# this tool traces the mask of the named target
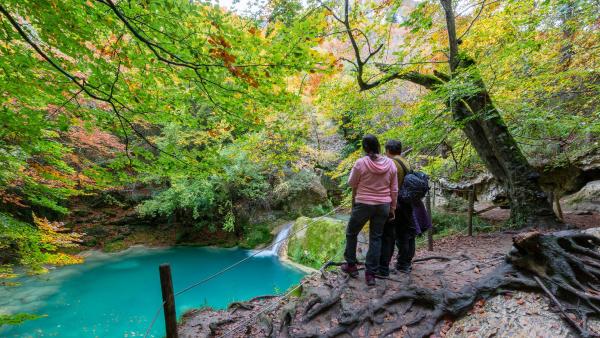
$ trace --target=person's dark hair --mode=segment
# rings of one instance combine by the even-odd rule
[[[401,155],[402,153],[402,144],[400,141],[396,140],[389,140],[385,143],[385,147],[386,151],[387,151],[393,155]]]
[[[376,159],[378,154],[380,154],[380,144],[376,136],[375,136],[371,134],[368,134],[363,137],[362,142],[362,147],[365,153],[372,159]]]

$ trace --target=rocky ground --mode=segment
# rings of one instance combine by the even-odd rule
[[[324,272],[310,275],[303,280],[301,288],[287,297],[262,297],[243,303],[235,303],[226,311],[197,310],[186,313],[180,327],[180,337],[209,337],[213,336],[252,337],[279,336],[283,337],[344,336],[382,337],[387,336],[400,337],[414,335],[412,326],[394,327],[400,318],[406,323],[422,321],[423,312],[412,308],[412,304],[402,303],[388,307],[385,311],[377,310],[378,305],[411,285],[417,285],[434,290],[445,289],[453,291],[463,290],[485,277],[502,263],[506,254],[510,250],[514,232],[483,234],[472,237],[458,236],[437,241],[433,253],[422,249],[417,253],[413,271],[410,275],[396,274],[387,279],[378,279],[376,287],[366,287],[362,272],[358,279],[346,278],[336,267]],[[543,295],[523,292],[507,292],[486,301],[478,301],[467,315],[455,320],[450,318],[436,326],[434,335],[449,337],[563,337],[576,336]],[[354,331],[344,332],[341,328],[359,317],[368,319]],[[590,321],[590,328],[600,332],[598,323]],[[394,329],[394,334],[386,334]]]

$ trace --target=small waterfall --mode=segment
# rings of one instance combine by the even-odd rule
[[[289,223],[285,224],[271,244],[271,247],[257,254],[255,257],[277,256],[282,245],[286,243],[285,239],[288,235],[294,223],[293,221]]]

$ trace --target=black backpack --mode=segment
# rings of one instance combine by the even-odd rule
[[[399,188],[398,197],[398,201],[405,203],[410,203],[413,201],[421,200],[426,195],[429,190],[429,177],[424,173],[411,170],[409,172],[403,162],[399,160],[396,160],[404,170],[405,175],[402,186]]]

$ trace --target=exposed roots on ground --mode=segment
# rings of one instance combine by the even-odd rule
[[[535,291],[546,294],[564,318],[581,337],[599,336],[588,328],[587,321],[590,316],[600,316],[600,238],[575,231],[564,231],[551,234],[532,232],[517,235],[513,239],[513,247],[503,261],[493,256],[494,265],[488,264],[489,272],[472,282],[451,286],[443,270],[435,270],[431,277],[438,287],[425,286],[410,281],[410,277],[405,276],[390,280],[396,287],[386,287],[363,290],[363,281],[354,281],[337,271],[324,272],[318,290],[306,288],[300,298],[281,306],[269,314],[271,319],[263,329],[258,329],[255,321],[232,335],[277,336],[302,338],[313,337],[374,336],[387,337],[397,334],[413,337],[426,337],[440,332],[444,322],[455,320],[473,308],[478,301],[488,299],[498,294],[519,290]],[[420,258],[418,262],[436,260],[443,264],[458,264],[472,259],[462,254],[455,257],[435,256]],[[222,321],[224,327],[219,332],[213,324],[210,329],[215,335],[223,334],[232,322]],[[477,262],[474,269],[485,269],[485,263]],[[331,263],[327,266],[336,266],[340,263]],[[247,311],[247,316],[251,316],[253,311]],[[362,293],[362,298],[357,296],[357,292]]]

